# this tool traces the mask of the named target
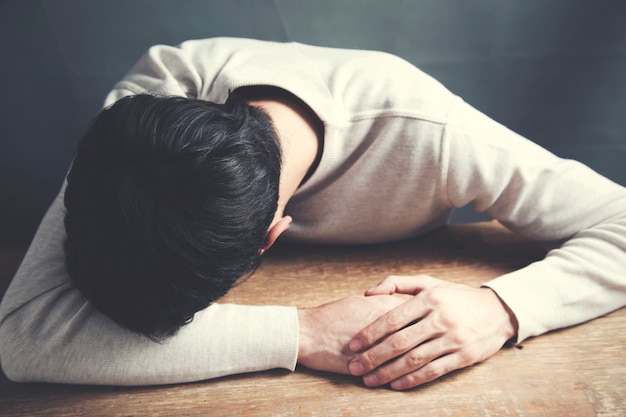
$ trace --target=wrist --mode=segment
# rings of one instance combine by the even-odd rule
[[[502,332],[504,336],[507,343],[514,341],[517,335],[519,326],[517,319],[513,311],[509,307],[503,299],[492,289],[488,287],[482,287],[483,289],[488,291],[497,302],[501,308],[502,313],[501,315],[503,319],[502,324]]]
[[[311,329],[312,309],[307,309],[297,308],[298,322],[298,353],[297,362],[301,363],[306,360],[311,351],[311,345],[312,341],[310,333]]]
[[[323,308],[318,307],[307,309],[298,309],[299,328],[298,341],[298,354],[297,363],[311,369],[329,371],[337,373],[348,373],[347,365],[349,358],[345,357],[341,346],[348,345],[340,331],[338,334],[337,330],[332,324],[336,320],[331,320],[328,314],[326,314]]]

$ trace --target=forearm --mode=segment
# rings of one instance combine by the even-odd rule
[[[158,343],[120,328],[83,301],[69,290],[49,295],[50,300],[38,300],[38,304],[45,303],[47,307],[26,306],[5,319],[0,329],[2,344],[2,364],[7,376],[16,381],[24,381],[119,385],[149,385],[188,382],[213,378],[225,375],[264,370],[279,367],[293,369],[295,365],[297,340],[297,325],[294,308],[288,307],[273,307],[229,305],[215,305],[197,314],[193,322],[184,328],[175,336],[162,343]]]
[[[295,307],[221,305],[217,304],[197,314],[193,321],[172,338],[161,344],[125,330],[94,309],[70,283],[64,261],[63,246],[64,239],[62,190],[44,218],[30,247],[0,306],[0,357],[3,369],[9,378],[20,381],[131,385],[158,384],[195,381],[224,375],[261,370],[277,367],[294,368],[297,354],[297,317]]]
[[[516,342],[556,329],[578,324],[606,314],[626,305],[626,280],[623,276],[625,251],[609,240],[585,242],[584,233],[576,239],[567,244],[562,248],[551,251],[546,258],[519,270],[485,283],[488,287],[493,289],[511,309],[520,323]],[[626,236],[625,227],[622,236]]]
[[[541,242],[560,242],[557,248],[550,251],[545,259],[487,283],[513,311],[519,322],[518,341],[559,328],[581,323],[626,305],[626,279],[623,272],[626,268],[626,189],[603,177],[582,164],[571,160],[561,159],[500,125],[463,103],[459,104],[450,115],[450,125],[446,131],[445,142],[448,148],[446,182],[448,203],[455,208],[471,204],[477,211],[484,211],[513,231],[533,240]]]

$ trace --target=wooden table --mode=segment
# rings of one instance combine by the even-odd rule
[[[525,341],[523,349],[506,348],[484,363],[451,374],[429,384],[407,392],[396,392],[386,388],[369,389],[356,377],[332,375],[300,368],[295,372],[276,370],[228,377],[198,383],[156,387],[108,387],[10,383],[3,375],[0,384],[0,416],[172,416],[181,415],[216,416],[352,416],[584,416],[625,417],[626,411],[626,308],[590,322]],[[326,247],[281,245],[270,252],[264,265],[249,282],[231,292],[225,301],[242,303],[314,306],[339,297],[361,293],[388,274],[411,274],[424,273],[445,279],[475,285],[540,258],[544,255],[536,246],[509,233],[495,222],[452,226],[439,230],[421,238],[392,244],[360,247]],[[19,250],[6,250],[0,254],[0,271],[4,290],[23,253]]]

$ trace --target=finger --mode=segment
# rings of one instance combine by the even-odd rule
[[[396,332],[411,323],[424,317],[430,311],[423,301],[419,298],[414,297],[403,303],[379,317],[366,327],[357,333],[352,339],[349,344],[350,349],[354,352],[358,352],[368,348],[386,336]]]
[[[434,380],[451,372],[470,365],[466,363],[462,360],[461,355],[457,353],[453,353],[438,358],[430,362],[426,365],[415,371],[405,375],[391,382],[391,388],[398,390],[403,390],[412,388]]]
[[[433,361],[416,371],[403,376],[391,382],[391,386],[393,389],[402,390],[409,389],[435,380],[451,372],[466,366],[461,364],[455,354],[450,354],[439,358]]]
[[[375,286],[367,290],[365,293],[366,296],[374,295],[378,295],[393,294],[396,292],[396,287],[394,281],[395,276],[388,276],[380,282]]]
[[[441,337],[433,333],[424,322],[420,322],[400,331],[391,336],[382,343],[363,353],[352,360],[349,367],[351,371],[363,368],[364,380],[365,384],[371,386],[385,384],[422,367],[432,360],[450,352],[443,346]],[[394,358],[398,359],[389,361]]]
[[[431,288],[435,286],[445,284],[446,282],[427,275],[407,276],[401,276],[393,275],[387,277],[376,286],[366,291],[365,295],[374,295],[400,293],[403,294],[412,294],[414,295],[425,289]]]

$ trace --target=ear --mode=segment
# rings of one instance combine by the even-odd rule
[[[267,234],[266,241],[262,248],[260,248],[261,253],[270,248],[275,242],[282,233],[287,230],[293,219],[289,216],[284,216],[277,220],[275,220],[269,228]]]

